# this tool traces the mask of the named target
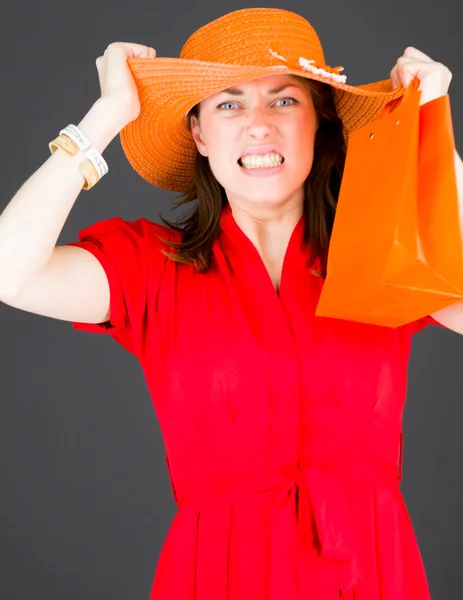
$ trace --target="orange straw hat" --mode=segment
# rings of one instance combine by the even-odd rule
[[[306,19],[291,11],[274,8],[248,8],[231,12],[201,27],[191,35],[182,48],[179,58],[164,57],[127,59],[138,90],[141,107],[139,116],[120,132],[121,145],[132,167],[148,182],[165,190],[184,192],[193,178],[196,146],[185,118],[189,110],[202,100],[238,83],[274,73],[293,74],[329,84],[334,88],[334,98],[338,113],[344,124],[347,135],[371,121],[387,103],[404,95],[403,85],[393,91],[390,79],[357,86],[346,85],[346,76],[340,74],[344,67],[331,67],[325,64],[324,53],[316,31]]]

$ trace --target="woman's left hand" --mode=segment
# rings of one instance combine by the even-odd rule
[[[410,46],[405,49],[403,56],[399,57],[396,64],[390,72],[393,88],[397,87],[401,83],[405,89],[416,76],[421,82],[418,89],[421,90],[420,106],[439,97],[447,94],[452,77],[452,73],[446,66],[439,62],[434,61],[428,56],[416,48]]]

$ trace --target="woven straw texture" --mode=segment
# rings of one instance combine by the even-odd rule
[[[333,85],[336,106],[348,135],[373,120],[387,103],[402,96],[405,90],[402,85],[393,91],[390,79],[357,86],[351,86],[339,80],[339,73],[343,68],[326,66],[322,46],[316,31],[306,19],[291,11],[273,8],[250,8],[231,12],[203,26],[193,33],[183,46],[179,58],[164,57],[127,59],[139,93],[141,108],[138,118],[127,125],[120,133],[121,146],[132,167],[149,183],[170,191],[184,191],[192,179],[196,146],[184,117],[193,106],[207,97],[236,84],[274,73],[293,74]],[[301,65],[300,60],[313,62],[314,70],[309,70]],[[324,69],[322,73],[315,73],[315,69]]]

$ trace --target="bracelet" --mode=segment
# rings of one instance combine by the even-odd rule
[[[65,134],[69,138],[75,143],[79,150],[83,151],[88,148],[92,146],[90,141],[78,127],[70,123],[68,126],[61,130],[60,130],[59,134]]]
[[[49,148],[52,154],[59,148],[60,148],[69,155],[73,155],[77,154],[78,150],[76,143],[65,134],[61,134],[49,143]]]
[[[80,163],[79,168],[86,181],[82,189],[87,190],[94,186],[108,171],[108,166],[106,162],[98,152],[93,147],[89,147],[85,152],[86,160]]]
[[[88,190],[96,184],[99,180],[98,173],[91,161],[87,159],[81,162],[79,166],[80,171],[84,177],[85,181],[83,188],[84,190]]]
[[[97,172],[99,179],[101,179],[108,171],[108,166],[106,162],[100,153],[92,146],[84,151],[86,157],[93,165]]]
[[[69,155],[74,155],[81,151],[87,157],[79,164],[79,169],[85,180],[83,187],[84,190],[88,190],[96,184],[104,175],[108,173],[108,166],[102,155],[94,148],[88,139],[79,128],[71,124],[60,131],[60,135],[49,143],[49,149],[52,154],[59,148]]]

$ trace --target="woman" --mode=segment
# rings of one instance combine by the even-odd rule
[[[14,251],[2,265],[2,299],[12,306],[73,322],[76,329],[109,334],[141,361],[165,441],[167,466],[178,511],[172,523],[156,571],[150,600],[289,599],[426,600],[429,592],[420,553],[398,484],[401,480],[402,422],[411,336],[429,323],[442,324],[431,316],[395,329],[313,315],[326,273],[326,257],[344,165],[347,133],[369,122],[389,102],[403,95],[403,86],[392,87],[390,80],[356,88],[345,84],[340,67],[327,67],[316,32],[302,16],[278,9],[247,9],[227,14],[192,34],[178,59],[155,59],[155,49],[120,43],[113,44],[97,62],[103,95],[76,128],[54,142],[54,153],[13,198],[0,218],[0,241]],[[117,216],[96,223],[79,232],[79,241],[55,247],[57,237],[84,181],[89,189],[105,172],[101,153],[119,130],[126,155],[139,174],[155,185],[182,193],[180,204],[196,202],[195,210],[180,224],[160,225],[144,218],[129,222]],[[403,84],[426,61],[420,53],[394,67],[391,76]],[[82,171],[82,151],[88,137],[93,152]]]

